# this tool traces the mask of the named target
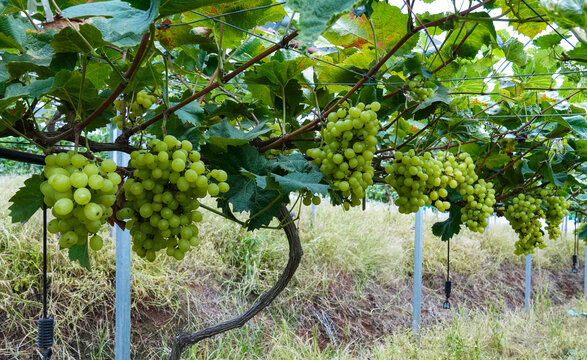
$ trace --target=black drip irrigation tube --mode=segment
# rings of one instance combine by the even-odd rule
[[[45,165],[44,158],[45,160],[45,155],[32,154],[15,150],[3,148],[0,147],[0,158],[21,162],[39,165]]]

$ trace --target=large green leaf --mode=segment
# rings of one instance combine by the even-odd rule
[[[26,30],[31,26],[27,24],[23,18],[16,18],[11,15],[6,16],[0,16],[0,48],[12,48],[17,49],[22,51],[23,49],[22,45],[23,45],[26,39]]]
[[[24,222],[28,221],[33,216],[36,211],[42,207],[43,203],[43,195],[40,190],[40,186],[44,179],[44,175],[32,175],[29,179],[25,180],[24,184],[9,200],[12,204],[9,208],[11,217],[13,223]]]
[[[273,164],[263,156],[253,147],[248,145],[237,147],[228,146],[226,151],[216,152],[207,146],[202,149],[204,155],[211,163],[213,167],[225,170],[229,176],[227,181],[231,189],[223,196],[232,205],[235,212],[250,212],[248,229],[253,230],[265,225],[269,225],[274,218],[279,216],[281,204],[288,202],[288,197],[275,190],[265,190],[258,186],[254,175],[264,175],[271,172]]]
[[[74,245],[68,249],[69,257],[70,261],[78,261],[80,265],[88,270],[91,270],[91,265],[88,250],[88,246],[87,242],[83,245]]]
[[[269,22],[281,21],[287,14],[282,6],[274,6],[263,8],[260,7],[276,4],[275,0],[237,0],[229,2],[217,3],[211,2],[206,4],[206,6],[196,10],[200,14],[192,13],[183,14],[182,22],[199,21],[193,25],[215,29],[215,37],[220,39],[220,24],[214,20],[205,20],[204,16],[212,16],[244,10],[251,9],[256,10],[245,11],[235,14],[222,16],[218,19],[234,26],[223,25],[222,34],[222,46],[228,48],[237,48],[240,43],[248,34],[240,29],[251,30],[258,26],[262,26]]]
[[[272,172],[265,175],[259,175],[243,171],[248,176],[255,179],[259,187],[263,189],[274,190],[278,191],[282,194],[288,194],[299,190],[306,189],[314,193],[318,193],[324,195],[328,194],[329,186],[320,183],[324,175],[317,167],[306,160],[302,154],[295,153],[287,156],[281,155],[277,158],[277,162],[272,161]],[[288,171],[284,176],[282,171]]]
[[[103,37],[106,41],[117,44],[123,41],[124,45],[129,46],[128,37],[135,40],[148,31],[150,25],[156,17],[159,4],[159,0],[152,0],[149,10],[141,10],[132,8],[129,3],[118,1],[108,1],[89,3],[74,6],[64,9],[61,16],[68,18],[96,17],[101,16],[108,17],[108,19],[97,19],[92,24],[102,31]]]
[[[253,81],[257,83],[265,84],[269,82],[284,88],[290,80],[302,73],[307,68],[314,64],[314,60],[304,57],[295,58],[297,59],[280,61],[273,60],[256,67],[255,71],[255,75],[251,75],[246,78],[250,81]]]
[[[530,18],[535,18],[536,14],[533,9],[540,12],[541,8],[538,0],[498,0],[496,3],[506,15],[507,18],[511,19],[522,20]],[[521,22],[511,24],[518,32],[531,38],[533,38],[547,28],[547,23],[542,21],[534,22],[523,21]]]
[[[104,45],[100,31],[94,26],[88,24],[84,24],[79,27],[79,32],[70,27],[66,27],[56,34],[51,42],[51,45],[54,49],[56,53],[69,53],[73,52],[86,53],[90,53],[93,49]]]
[[[568,54],[570,58],[578,60],[583,60],[587,63],[587,45],[583,44],[584,43],[579,43],[576,47],[567,53]]]
[[[296,11],[300,14],[300,19],[298,24],[299,40],[303,47],[311,46],[321,33],[333,24],[339,16],[348,11],[356,4],[361,2],[356,0],[287,0],[286,2],[288,7]]]
[[[452,203],[449,212],[449,218],[444,221],[435,223],[432,227],[432,231],[435,236],[441,237],[441,241],[447,241],[460,232],[460,228],[462,223],[461,218],[461,207],[460,207]]]
[[[219,123],[211,126],[207,133],[208,137],[208,142],[224,150],[226,150],[228,146],[237,146],[247,144],[253,139],[272,130],[270,128],[265,126],[265,122],[246,133],[233,127],[228,121],[224,120]]]
[[[409,17],[397,7],[384,2],[374,2],[372,5],[373,11],[371,18],[375,31],[374,35],[366,14],[357,16],[352,13],[342,16],[324,33],[324,37],[328,39],[331,43],[345,47],[355,47],[363,49],[365,44],[374,45],[376,37],[378,49],[388,49],[392,47],[406,34]],[[401,49],[398,53],[407,52],[417,44],[418,36],[413,36]]]
[[[194,10],[206,6],[210,6],[233,2],[233,0],[162,0],[159,9],[159,13],[160,17],[166,17],[174,14],[186,12],[190,10]],[[141,1],[142,2],[149,2],[146,0]]]
[[[528,61],[527,56],[524,50],[524,45],[518,40],[512,37],[508,39],[504,44],[500,44],[504,52],[506,59],[517,65],[522,66],[526,65]]]
[[[581,139],[587,139],[587,120],[585,116],[579,115],[568,117],[560,116],[562,117],[554,117],[555,121],[564,127],[572,129]]]
[[[328,194],[329,186],[319,183],[323,176],[321,172],[317,171],[309,173],[290,173],[284,176],[273,174],[268,175],[265,177],[266,181],[266,185],[262,187],[258,180],[259,186],[265,189],[272,189],[279,190],[283,193],[291,193],[305,188],[313,193],[318,193],[324,195]]]
[[[83,113],[90,112],[103,102],[103,99],[98,95],[98,91],[92,83],[88,81],[85,82],[83,91],[81,92],[82,76],[79,72],[75,71],[62,70],[55,75],[55,78],[49,93],[69,103],[73,106],[77,106],[81,97],[81,104],[83,108]]]
[[[492,21],[483,21],[491,16],[488,13],[481,12],[468,14],[467,18],[473,20],[465,22],[462,30],[455,29],[445,42],[445,45],[441,51],[446,58],[450,58],[454,55],[469,59],[474,59],[483,46],[488,46],[496,42],[496,32]],[[440,58],[436,61],[440,62]]]

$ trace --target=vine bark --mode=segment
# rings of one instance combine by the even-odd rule
[[[286,235],[289,246],[289,255],[287,264],[277,281],[270,290],[260,296],[256,303],[249,308],[246,312],[234,318],[216,325],[211,326],[199,331],[192,333],[181,332],[175,338],[168,360],[179,360],[187,348],[205,339],[245,325],[252,318],[262,310],[271,304],[274,299],[284,290],[295,273],[299,265],[303,253],[297,228],[294,223],[290,213],[286,206],[282,206],[279,221],[286,224],[283,229]]]

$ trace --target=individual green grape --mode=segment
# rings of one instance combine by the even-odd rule
[[[101,250],[103,246],[103,239],[99,235],[95,235],[90,238],[89,245],[92,250],[97,251]]]
[[[73,203],[71,199],[65,198],[63,198],[56,201],[53,208],[54,209],[56,214],[59,215],[64,216],[70,213],[73,209],[74,204]]]

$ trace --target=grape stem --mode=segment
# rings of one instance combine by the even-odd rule
[[[246,226],[245,222],[239,220],[233,217],[230,217],[223,213],[215,209],[204,204],[200,203],[200,207],[205,209],[215,214],[225,218],[231,221],[235,222],[244,227],[245,226]]]

